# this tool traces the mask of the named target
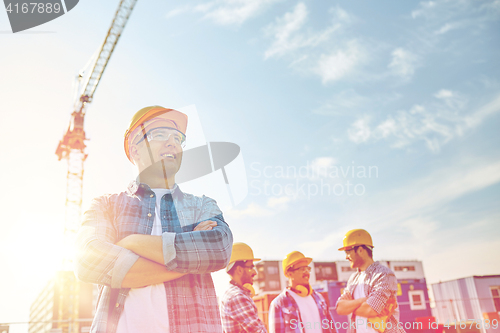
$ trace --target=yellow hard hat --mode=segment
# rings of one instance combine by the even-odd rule
[[[149,120],[156,118],[169,122],[169,127],[175,128],[184,135],[186,132],[188,119],[187,115],[176,110],[165,108],[161,106],[149,106],[142,109],[135,113],[131,120],[130,124],[125,133],[124,144],[124,149],[129,160],[132,161],[130,154],[130,144],[136,135],[141,124],[143,124]]]
[[[344,237],[343,242],[343,247],[339,248],[339,251],[343,251],[348,250],[355,246],[365,245],[371,247],[369,248],[374,248],[370,234],[366,230],[362,229],[354,229],[349,231],[348,231]]]
[[[228,266],[226,268],[226,272],[227,272],[233,267],[235,262],[240,261],[259,261],[262,259],[258,258],[254,258],[253,250],[246,244],[241,242],[237,242],[233,244],[231,256]]]
[[[282,264],[284,274],[287,276],[287,273],[288,269],[293,267],[300,263],[306,263],[306,265],[309,265],[312,261],[313,259],[309,257],[305,257],[301,252],[297,251],[294,251],[290,253],[283,259]]]

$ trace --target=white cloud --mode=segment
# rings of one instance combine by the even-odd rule
[[[414,19],[420,16],[426,15],[430,11],[434,8],[436,7],[437,3],[434,1],[426,1],[424,2],[420,2],[419,4],[420,8],[416,10],[412,11],[411,15]]]
[[[414,54],[402,48],[396,48],[392,53],[392,60],[388,67],[393,73],[395,75],[399,76],[404,79],[409,79],[414,74],[417,63],[418,57]]]
[[[315,111],[316,113],[323,114],[338,114],[345,110],[352,110],[360,107],[368,101],[368,98],[360,95],[350,88],[349,90],[344,90],[339,93],[334,95],[331,99],[322,105],[320,109]]]
[[[450,98],[454,96],[454,93],[452,91],[445,89],[441,89],[443,90],[438,91],[434,96],[439,99],[443,99]]]
[[[309,12],[305,3],[299,2],[292,10],[279,17],[264,29],[265,34],[273,39],[272,43],[264,54],[265,59],[282,57],[291,60],[290,67],[306,73],[313,73],[320,76],[324,84],[344,78],[351,74],[359,63],[365,59],[364,51],[356,40],[345,41],[345,39],[336,41],[334,39],[346,25],[350,24],[355,20],[352,16],[340,7],[330,8],[332,19],[331,23],[321,30],[314,30],[308,27]]]
[[[453,24],[447,23],[439,29],[434,32],[438,35],[446,33],[451,30],[456,29],[459,27],[458,24]]]
[[[321,257],[327,250],[331,249],[333,244],[334,249],[338,245],[340,239],[340,244],[345,234],[348,230],[347,226],[345,230],[341,230],[334,232],[330,233],[325,237],[321,239],[308,242],[304,242],[299,245],[299,249],[306,253],[314,259],[316,257]]]
[[[437,152],[445,144],[454,138],[480,125],[488,116],[500,112],[500,95],[484,106],[469,114],[463,115],[467,100],[459,94],[446,89],[442,89],[434,95],[440,102],[427,105],[414,105],[407,111],[402,110],[390,115],[373,128],[370,127],[370,118],[365,116],[354,121],[348,130],[348,138],[355,143],[363,143],[371,140],[375,141],[381,139],[391,140],[391,146],[395,148],[403,148],[419,140],[424,141],[430,151]]]
[[[280,197],[270,197],[267,201],[265,207],[253,202],[248,205],[247,208],[239,210],[233,209],[225,211],[225,215],[226,215],[231,219],[240,219],[248,217],[270,217],[275,215],[279,212],[288,209],[288,203],[294,200],[293,196],[282,196]]]
[[[471,115],[466,116],[464,120],[464,124],[466,128],[473,128],[479,125],[488,117],[496,113],[500,112],[500,94],[496,98],[489,103],[485,105]]]
[[[320,56],[316,70],[317,74],[320,75],[324,84],[341,79],[353,72],[356,67],[364,58],[364,53],[362,49],[355,40],[348,43],[347,49],[335,51],[329,54],[323,54]]]
[[[332,157],[319,157],[314,159],[311,163],[309,167],[313,176],[313,178],[318,177],[328,177],[329,170],[338,162]]]
[[[338,217],[338,225],[347,225],[344,230],[335,230],[312,242],[304,242],[298,246],[311,251],[312,255],[317,256],[337,250],[346,231],[354,226],[369,230],[375,242],[377,257],[386,256],[394,260],[401,254],[401,259],[412,257],[432,259],[437,250],[447,253],[442,258],[455,258],[453,254],[455,249],[443,249],[443,232],[441,228],[449,223],[443,215],[443,209],[447,209],[449,204],[457,199],[500,182],[500,161],[482,161],[473,159],[460,162],[452,163],[447,167],[434,172],[426,176],[404,183],[399,187],[380,192],[375,196],[370,197],[367,202],[360,202],[357,210]],[[478,246],[483,247],[481,237],[478,231],[484,232],[485,228],[494,224],[499,216],[490,216],[487,221],[474,221],[473,226],[468,225],[452,228],[453,235],[448,234],[447,238],[452,245],[456,239],[465,239],[469,250]],[[498,250],[500,243],[497,239],[494,243],[494,247]],[[454,212],[453,218],[460,217]],[[490,268],[495,266],[489,262]],[[471,271],[465,267],[464,271]],[[456,262],[460,262],[459,257]]]
[[[274,41],[270,48],[265,53],[265,57],[267,58],[275,56],[279,56],[303,46],[304,41],[301,36],[295,37],[292,36],[293,33],[299,31],[303,26],[306,21],[308,13],[304,3],[298,3],[292,12],[288,12],[282,17],[277,19],[276,23],[266,28],[268,34],[273,35]]]
[[[192,10],[193,9],[189,6],[183,6],[174,9],[170,11],[166,14],[166,18],[171,18],[179,15]]]
[[[333,32],[340,27],[340,23],[336,23],[323,30],[316,32],[306,31],[302,31],[307,21],[308,15],[308,11],[306,5],[301,2],[294,7],[293,11],[285,13],[282,17],[277,18],[275,22],[264,29],[267,36],[272,36],[274,40],[272,44],[265,52],[265,58],[278,57],[290,54],[297,50],[305,48],[313,48],[327,41]],[[347,20],[348,14],[339,8],[334,14],[341,17],[341,20]],[[309,56],[307,55],[300,55],[293,63],[300,62]]]
[[[371,135],[371,131],[370,129],[369,122],[370,120],[368,116],[365,116],[355,121],[348,130],[348,135],[350,140],[356,143],[360,143],[368,141]]]
[[[280,197],[273,197],[269,198],[267,202],[267,206],[270,208],[279,208],[283,209],[287,207],[287,203],[289,203],[292,199],[292,197],[290,196],[284,196]]]
[[[250,203],[247,207],[247,208],[241,210],[231,209],[225,212],[225,215],[232,219],[238,219],[246,217],[262,217],[271,216],[275,214],[272,210],[264,208],[259,205],[255,203]]]
[[[335,94],[329,99],[322,104],[319,108],[313,111],[314,113],[324,115],[336,115],[349,113],[351,114],[355,111],[360,110],[367,111],[367,109],[385,108],[388,104],[401,99],[401,95],[397,93],[391,93],[373,94],[368,97],[358,93],[353,89],[347,89]]]
[[[172,10],[167,13],[165,17],[170,18],[186,12],[195,12],[204,13],[204,18],[209,19],[218,24],[223,25],[240,25],[249,19],[258,15],[273,4],[282,0],[215,0],[195,5],[197,6],[182,6]]]
[[[215,22],[222,25],[238,25],[243,23],[247,20],[257,15],[267,7],[276,2],[281,0],[219,0],[211,3],[211,4],[206,11],[205,18],[211,19]],[[204,11],[204,8],[197,8],[200,10]]]

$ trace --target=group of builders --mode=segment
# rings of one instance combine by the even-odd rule
[[[370,234],[362,229],[353,229],[345,235],[342,246],[338,251],[345,251],[346,258],[357,271],[351,276],[345,289],[335,306],[338,315],[349,315],[349,325],[343,328],[349,332],[367,333],[404,332],[398,321],[399,313],[396,297],[397,289],[397,281],[393,272],[388,268],[374,261],[372,256],[373,244]],[[275,333],[282,332],[314,332],[335,333],[340,326],[336,324],[322,295],[313,289],[309,283],[312,258],[304,256],[300,251],[294,251],[286,255],[282,262],[283,271],[288,280],[288,286],[272,301],[269,311],[269,332]],[[252,296],[254,296],[253,280],[256,275],[254,262],[261,260],[254,257],[252,249],[246,243],[234,243],[230,262],[226,269],[231,278],[230,284],[221,301],[221,315],[223,330],[227,333],[252,332],[266,333],[266,327],[259,317]]]
[[[138,176],[124,192],[101,196],[93,200],[85,214],[78,234],[75,271],[78,279],[99,285],[99,297],[90,333],[212,333],[267,332],[267,328],[259,318],[252,296],[252,283],[256,273],[254,263],[260,259],[254,257],[252,249],[244,243],[233,243],[233,235],[214,199],[183,193],[174,179],[181,166],[185,146],[188,116],[181,112],[156,105],[138,110],[125,133],[124,144],[126,156],[137,168]],[[355,270],[336,304],[329,308],[323,297],[309,285],[312,259],[297,251],[290,252],[283,260],[283,271],[288,280],[288,286],[272,301],[269,312],[269,332],[284,333],[336,333],[338,329],[330,311],[332,307],[339,315],[349,315],[350,321],[347,330],[351,333],[404,333],[398,321],[397,281],[393,271],[373,260],[373,243],[370,234],[362,229],[353,229],[346,234],[340,251],[345,251],[346,258]],[[219,305],[210,273],[223,269],[231,276],[230,286]],[[200,167],[196,159],[186,157],[192,171]]]

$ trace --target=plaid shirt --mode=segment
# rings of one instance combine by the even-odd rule
[[[385,307],[390,297],[393,297],[397,301],[397,280],[395,275],[391,269],[382,265],[378,262],[374,262],[365,271],[366,275],[364,281],[357,281],[361,271],[359,270],[351,275],[343,294],[339,298],[337,302],[344,299],[349,299],[345,297],[348,291],[352,296],[357,285],[361,282],[364,286],[364,292],[367,298],[367,304],[375,311],[380,314]],[[395,313],[390,317],[387,323],[391,323],[384,333],[405,333],[404,328],[398,327],[399,317],[399,309],[397,308]],[[352,318],[354,314],[349,314],[349,320],[350,324],[347,333],[355,333],[355,318]]]
[[[259,333],[267,333],[266,327],[259,318],[257,308],[253,300],[249,291],[239,286],[232,280],[229,288],[225,293],[221,301],[221,316],[223,328],[225,333],[240,333],[244,332]]]
[[[301,324],[305,326],[301,317],[298,305],[288,289],[285,289],[271,302],[269,316],[269,333],[304,333]],[[337,333],[334,320],[322,295],[313,290],[312,296],[316,303],[320,317],[321,327],[324,333]]]
[[[89,210],[85,214],[77,239],[77,257],[75,271],[79,279],[99,285],[99,298],[93,323],[91,329],[91,333],[115,333],[129,289],[121,288],[122,281],[129,270],[139,257],[133,252],[113,244],[127,236],[133,234],[150,234],[154,223],[155,214],[161,213],[163,250],[166,266],[170,270],[188,274],[180,278],[165,283],[170,331],[175,333],[198,332],[202,333],[213,332],[220,333],[222,329],[219,314],[216,295],[210,273],[225,267],[230,259],[232,244],[232,234],[215,201],[207,197],[198,197],[183,193],[176,185],[171,194],[162,196],[160,212],[155,212],[156,197],[148,185],[132,182],[127,191],[119,194],[105,195],[94,199]],[[217,221],[217,226],[209,231],[193,231],[197,224],[206,220]]]

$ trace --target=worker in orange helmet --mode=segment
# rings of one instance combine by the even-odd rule
[[[348,333],[405,333],[399,320],[399,310],[397,302],[397,280],[392,270],[373,260],[372,252],[374,247],[371,236],[365,229],[354,229],[347,232],[343,240],[343,246],[338,251],[345,251],[346,259],[350,262],[351,268],[356,268],[356,272],[351,275],[345,288],[336,305],[336,310],[339,315],[348,315],[350,323]]]
[[[271,303],[269,313],[269,333],[336,333],[335,323],[326,303],[322,295],[315,291],[309,283],[311,268],[309,265],[312,261],[312,258],[306,257],[299,251],[293,251],[286,256],[282,262],[283,271],[289,282],[289,286],[280,293]]]
[[[215,201],[205,196],[199,197],[182,192],[174,180],[181,166],[188,119],[186,114],[156,105],[138,110],[125,133],[124,146],[127,157],[137,168],[139,174],[124,193],[96,197],[84,217],[77,240],[76,274],[81,280],[99,285],[100,295],[91,331],[95,333],[128,333],[201,332],[220,333],[222,329],[215,291],[210,273],[226,267],[230,258],[232,246],[232,234]]]
[[[230,286],[221,299],[221,316],[224,333],[267,333],[267,329],[258,316],[257,308],[252,298],[255,292],[253,286],[253,280],[257,273],[253,262],[261,260],[254,257],[253,250],[245,243],[238,242],[233,244],[233,248],[230,261],[225,271],[231,276]]]

